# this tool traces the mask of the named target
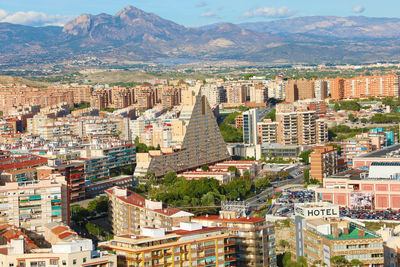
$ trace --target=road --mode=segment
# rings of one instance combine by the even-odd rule
[[[274,182],[271,184],[274,186],[263,191],[257,195],[246,200],[246,202],[251,210],[256,210],[262,206],[268,201],[268,197],[272,196],[274,192],[274,188],[277,188],[285,185],[292,184],[302,184],[303,174],[300,174],[296,176],[295,177],[295,173],[299,171],[302,168],[298,167],[291,172],[289,173],[295,178],[293,179],[288,179],[284,181]]]

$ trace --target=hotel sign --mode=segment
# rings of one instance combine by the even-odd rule
[[[339,217],[339,206],[335,205],[329,205],[317,206],[319,205],[312,206],[312,203],[310,206],[299,204],[301,205],[296,205],[294,209],[294,212],[296,216],[301,216],[305,218],[315,218],[334,217]]]

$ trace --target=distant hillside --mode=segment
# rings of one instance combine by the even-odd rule
[[[14,67],[48,63],[56,63],[64,60],[79,59],[92,55],[100,59],[156,61],[169,62],[191,60],[205,60],[209,61],[232,60],[272,63],[359,63],[377,61],[400,61],[400,19],[356,17],[326,17],[320,16],[302,17],[272,21],[240,24],[221,23],[195,28],[189,28],[164,19],[152,13],[148,13],[129,5],[114,15],[102,14],[97,15],[83,14],[63,27],[33,27],[4,23],[0,23],[0,67]]]

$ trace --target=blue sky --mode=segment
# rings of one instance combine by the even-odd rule
[[[0,0],[0,22],[8,22],[35,26],[50,25],[62,25],[67,21],[83,13],[97,14],[102,13],[114,14],[127,5],[131,5],[186,26],[197,26],[209,24],[216,22],[231,22],[236,23],[269,20],[279,18],[315,15],[328,15],[343,16],[360,15],[372,17],[399,17],[400,1],[396,0],[278,0],[158,0],[51,0]]]

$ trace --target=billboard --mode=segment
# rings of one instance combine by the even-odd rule
[[[329,203],[303,203],[299,204],[295,204],[294,212],[296,216],[300,216],[306,218],[318,218],[335,217],[339,217],[339,207],[340,206]]]
[[[371,209],[373,206],[373,196],[371,193],[353,192],[350,195],[350,208],[355,209]]]

